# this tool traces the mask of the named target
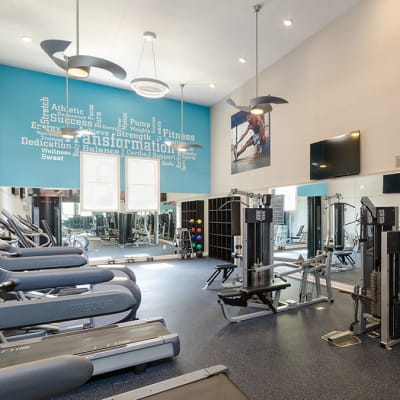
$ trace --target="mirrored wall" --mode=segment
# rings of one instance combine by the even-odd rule
[[[40,225],[40,219],[35,218],[36,199],[43,197],[57,198],[61,201],[56,206],[61,222],[59,228],[53,228],[61,243],[89,245],[89,251],[93,256],[150,257],[154,255],[175,254],[174,238],[176,229],[180,223],[179,208],[172,202],[163,201],[159,213],[85,213],[80,211],[79,191],[71,190],[31,189],[21,188],[0,187],[0,208]],[[333,280],[353,284],[359,281],[359,231],[360,199],[366,195],[375,206],[400,206],[400,194],[383,194],[383,179],[381,174],[370,176],[356,176],[334,179],[316,183],[325,185],[325,191],[321,197],[322,210],[321,227],[321,240],[323,244],[334,244],[335,225],[333,209],[336,202],[344,203],[343,216],[343,251],[348,252],[355,263],[350,263],[348,258],[334,257]],[[274,259],[295,261],[299,256],[307,258],[308,218],[307,195],[299,195],[299,186],[274,188],[271,192],[284,196],[284,224],[275,226],[274,239]],[[7,237],[6,229],[0,223],[0,236]],[[309,185],[300,185],[304,188]],[[207,231],[207,220],[205,227]]]
[[[161,204],[159,213],[151,212],[120,213],[114,212],[85,212],[81,210],[79,190],[61,190],[1,187],[0,192],[0,209],[11,215],[7,218],[3,213],[0,220],[0,237],[8,240],[16,235],[8,220],[13,216],[25,225],[25,229],[21,226],[21,235],[30,234],[33,226],[45,236],[43,220],[47,222],[50,231],[48,235],[52,236],[57,244],[80,246],[85,247],[91,257],[148,257],[171,254],[175,252],[174,240],[176,224],[176,204]],[[38,244],[44,244],[41,238]]]
[[[332,279],[336,281],[353,285],[360,282],[360,249],[359,242],[361,197],[368,197],[375,206],[400,206],[400,194],[383,194],[383,179],[382,175],[356,176],[328,180],[322,183],[325,187],[325,192],[321,197],[322,212],[321,225],[321,237],[322,245],[329,245],[335,248],[333,260]],[[274,188],[273,193],[285,195],[284,211],[285,219],[283,226],[275,226],[274,243],[274,259],[279,260],[285,260],[296,261],[301,254],[302,258],[307,258],[308,218],[307,196],[299,195],[299,186]],[[340,244],[337,243],[335,220],[335,203],[341,203],[343,210],[343,237]],[[302,189],[308,185],[301,185]]]

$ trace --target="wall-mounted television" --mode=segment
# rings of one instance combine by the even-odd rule
[[[383,175],[383,193],[400,193],[400,173],[395,173],[397,174],[393,174]]]
[[[310,144],[310,179],[315,180],[325,179],[350,175],[355,175],[360,173],[360,131],[352,131],[352,132],[334,137],[328,139]]]

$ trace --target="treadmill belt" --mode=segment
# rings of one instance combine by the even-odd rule
[[[37,339],[27,340],[19,342],[11,342],[4,345],[0,345],[0,368],[11,366],[61,355],[86,355],[114,348],[122,348],[129,344],[156,338],[170,333],[167,329],[160,321],[139,324],[135,323],[127,325],[117,325],[108,327],[88,329],[79,331],[62,334],[58,334]]]

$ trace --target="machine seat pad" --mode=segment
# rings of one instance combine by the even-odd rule
[[[225,290],[217,294],[220,299],[226,304],[228,305],[235,306],[246,307],[247,305],[248,296],[246,294],[242,293],[238,290],[232,289],[228,290]]]
[[[237,266],[234,264],[223,264],[219,265],[215,265],[214,268],[217,270],[226,270],[235,269]]]
[[[352,254],[352,251],[340,250],[342,251],[334,251],[334,255],[343,256],[348,256]]]
[[[256,295],[260,293],[267,293],[280,290],[286,289],[286,288],[291,286],[291,284],[290,283],[281,281],[282,282],[273,282],[269,285],[264,286],[244,287],[240,288],[240,292],[247,295],[249,297],[253,295]]]

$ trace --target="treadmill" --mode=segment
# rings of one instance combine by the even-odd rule
[[[124,311],[134,307],[135,299],[124,292],[114,290],[109,291],[57,297],[53,299],[44,298],[33,301],[9,301],[0,303],[0,368],[15,366],[48,358],[65,355],[81,355],[92,361],[94,367],[93,375],[100,374],[128,367],[141,367],[149,362],[171,357],[177,355],[180,350],[179,338],[177,334],[169,332],[162,318],[147,319],[120,323],[98,328],[90,328],[77,331],[21,340],[8,341],[1,331],[22,328],[30,326],[110,314],[120,311]],[[24,273],[19,273],[17,287],[11,278],[5,283],[11,282],[10,290],[19,289],[28,289],[30,285],[28,278],[24,282]],[[56,273],[51,273],[48,278],[54,282]],[[42,278],[44,286],[48,285],[43,272]],[[3,290],[7,290],[8,286],[3,283]],[[35,284],[39,286],[38,279],[34,279]],[[84,272],[93,274],[95,270]],[[99,270],[97,274],[107,272]]]
[[[110,397],[103,400],[137,400],[141,399],[154,400],[183,400],[187,399],[194,400],[219,400],[223,399],[236,400],[246,400],[250,399],[229,379],[227,367],[221,365],[216,365],[157,383],[118,395]]]
[[[77,355],[84,356],[93,363],[93,376],[129,367],[141,367],[147,363],[175,356],[179,354],[180,349],[179,338],[176,333],[170,333],[166,327],[163,318],[154,318],[124,323],[98,328],[91,328],[83,330],[0,344],[0,368],[8,367],[41,360],[47,358],[65,355]]]
[[[39,362],[26,363],[20,366],[5,368],[0,375],[0,398],[10,398],[14,400],[39,400],[66,393],[83,384],[91,377],[93,368],[92,363],[84,358],[76,356],[62,356],[43,360]],[[157,400],[176,400],[180,399],[201,400],[219,400],[223,399],[238,400],[248,400],[247,396],[230,380],[226,366],[216,365],[151,385],[108,398],[103,400],[136,400],[140,399]]]

